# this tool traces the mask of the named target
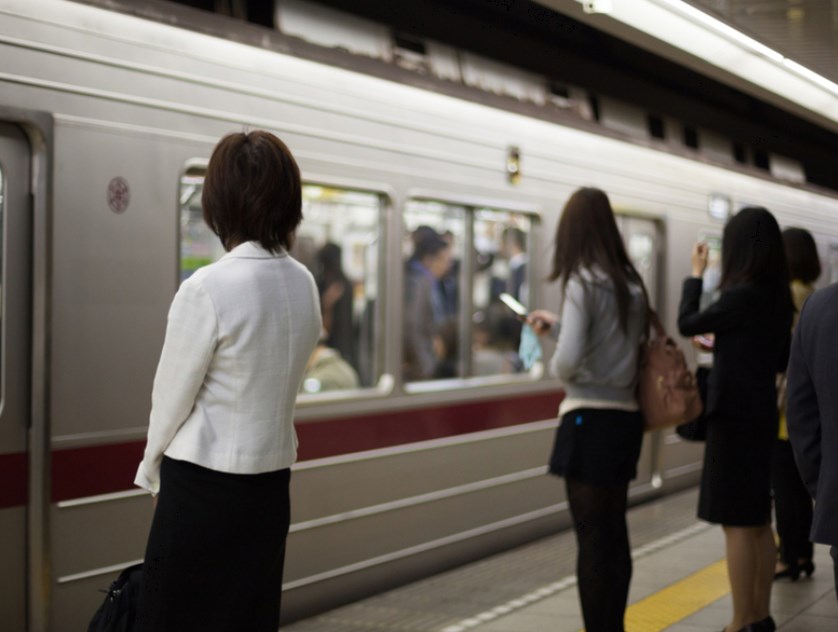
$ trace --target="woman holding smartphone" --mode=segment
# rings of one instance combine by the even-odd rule
[[[772,451],[778,430],[776,375],[784,370],[788,359],[793,308],[782,238],[775,218],[765,208],[745,207],[727,223],[723,233],[721,293],[717,301],[701,312],[702,276],[707,265],[707,245],[698,243],[692,253],[692,276],[684,281],[677,326],[684,337],[708,333],[714,334],[714,361],[709,377],[705,412],[707,419],[707,435],[697,517],[723,526],[726,543],[726,557],[733,602],[733,616],[725,631],[771,632],[776,627],[770,615],[770,594],[774,573],[775,548],[770,524]]]
[[[547,310],[534,310],[526,320],[539,335],[558,330],[558,345],[551,362],[551,371],[561,379],[566,394],[559,408],[560,422],[550,463],[550,473],[564,478],[578,543],[577,578],[586,632],[622,632],[632,567],[626,517],[628,482],[635,477],[643,433],[643,423],[635,393],[640,345],[648,328],[648,298],[642,279],[629,259],[606,194],[592,187],[575,191],[566,204],[557,228],[551,280],[559,280],[562,291],[561,317]]]

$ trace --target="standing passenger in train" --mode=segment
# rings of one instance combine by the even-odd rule
[[[346,276],[342,266],[342,248],[335,243],[327,242],[317,253],[318,273],[316,278],[319,292],[324,328],[328,335],[327,339],[323,341],[325,345],[337,350],[343,359],[355,369],[357,368],[356,339],[354,324],[354,294],[352,281]]]
[[[538,334],[558,329],[558,345],[550,366],[563,383],[566,395],[559,408],[560,421],[549,472],[564,477],[578,543],[577,577],[586,632],[622,632],[632,567],[626,516],[628,484],[635,476],[643,435],[643,423],[635,393],[640,346],[648,326],[648,299],[643,281],[627,255],[607,195],[598,189],[584,188],[574,193],[566,204],[557,229],[552,280],[559,280],[563,293],[561,316],[545,310],[534,310],[527,319]]]
[[[789,440],[786,418],[786,376],[781,379],[778,401],[780,412],[780,430],[778,440],[775,446],[772,470],[772,481],[777,529],[779,537],[779,559],[775,569],[775,579],[787,577],[796,582],[802,571],[809,577],[814,570],[813,559],[813,546],[809,538],[812,521],[812,500],[800,476]],[[811,233],[801,228],[788,228],[782,233],[791,281],[791,290],[795,308],[794,326],[805,301],[814,291],[813,284],[821,274],[821,267],[816,245]]]
[[[829,545],[834,564],[836,595],[838,595],[838,400],[835,393],[838,376],[838,283],[813,293],[803,306],[793,338],[788,373],[787,396],[787,420],[789,437],[802,480],[815,502],[811,533],[811,540]]]
[[[793,308],[785,256],[779,227],[773,216],[764,208],[748,207],[736,214],[724,228],[722,247],[722,274],[719,300],[702,311],[699,307],[703,274],[707,264],[708,246],[698,243],[692,253],[692,276],[684,281],[678,323],[682,335],[714,334],[714,362],[710,373],[706,403],[707,435],[697,517],[723,526],[726,542],[726,557],[733,602],[733,616],[726,632],[744,630],[765,632],[776,629],[770,614],[770,594],[774,571],[775,549],[770,522],[771,502],[771,457],[778,430],[776,377],[787,365]]]
[[[257,131],[227,135],[217,145],[208,164],[202,199],[205,220],[228,252],[217,262],[200,269],[181,285],[170,308],[164,345],[154,381],[147,446],[134,483],[155,495],[155,510],[145,556],[139,619],[145,632],[181,632],[188,629],[209,632],[274,632],[278,628],[285,548],[290,519],[289,494],[290,465],[296,460],[296,439],[293,421],[295,402],[305,367],[320,335],[321,323],[316,284],[307,269],[288,255],[294,231],[302,219],[300,171],[287,147],[271,133]]]
[[[451,263],[451,253],[448,243],[432,228],[426,227],[416,239],[414,253],[408,261],[405,277],[404,327],[404,379],[410,381],[431,379],[437,364],[433,341],[438,328],[448,318],[443,294],[440,289],[439,281],[449,270]]]

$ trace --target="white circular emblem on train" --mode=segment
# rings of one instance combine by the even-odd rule
[[[109,183],[107,191],[107,199],[109,207],[114,213],[121,214],[125,212],[130,202],[130,189],[126,180],[121,177],[114,177]]]

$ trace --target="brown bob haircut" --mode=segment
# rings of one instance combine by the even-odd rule
[[[301,182],[299,169],[290,151],[282,141],[269,132],[259,130],[246,133],[232,133],[221,139],[212,153],[205,177],[202,198],[204,220],[228,251],[245,241],[257,241],[267,250],[276,253],[281,248],[290,249],[294,233],[302,218]]]
[[[649,302],[645,286],[639,274],[628,256],[607,195],[600,189],[585,187],[574,192],[566,203],[557,227],[553,265],[549,280],[560,280],[563,292],[566,288],[570,277],[584,268],[598,266],[612,280],[616,296],[619,322],[623,331],[627,331],[631,297],[630,285],[641,287],[644,303],[644,312],[648,311]]]

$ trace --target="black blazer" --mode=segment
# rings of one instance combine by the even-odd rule
[[[724,290],[718,300],[703,311],[699,311],[699,303],[702,291],[702,279],[689,277],[684,283],[679,311],[678,325],[680,333],[685,336],[713,333],[715,337],[713,366],[708,379],[708,393],[705,408],[707,415],[734,419],[744,417],[778,420],[776,385],[777,373],[784,371],[787,365],[793,311],[790,303],[779,301],[776,288],[754,284],[743,284]]]
[[[838,546],[838,284],[815,292],[805,303],[793,338],[787,385],[787,420],[789,436],[802,479],[811,495],[816,500],[811,535],[813,541]]]

